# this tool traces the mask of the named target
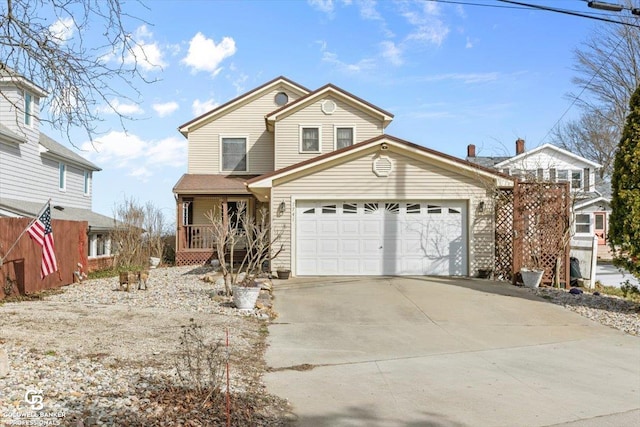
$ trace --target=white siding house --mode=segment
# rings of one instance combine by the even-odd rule
[[[88,256],[91,258],[110,255],[108,234],[115,224],[113,219],[92,211],[92,180],[94,172],[100,171],[100,168],[46,135],[40,131],[40,110],[41,100],[48,95],[45,91],[22,77],[4,68],[0,73],[0,217],[36,216],[46,201],[51,200],[53,219],[79,220],[88,221],[89,225],[88,235],[89,241]]]

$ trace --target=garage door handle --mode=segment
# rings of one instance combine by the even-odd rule
[[[379,249],[382,249],[383,247],[384,246],[380,246]]]

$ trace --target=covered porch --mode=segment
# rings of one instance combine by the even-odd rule
[[[209,218],[211,215],[226,224],[239,220],[239,212],[244,206],[248,214],[254,216],[257,210],[263,205],[246,189],[244,182],[250,177],[242,176],[202,175],[184,174],[173,189],[176,200],[177,217],[176,244],[176,265],[201,265],[208,262],[214,257],[216,245],[213,226]],[[239,247],[235,252],[241,256],[243,248]]]

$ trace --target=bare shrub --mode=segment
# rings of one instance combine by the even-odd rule
[[[192,389],[198,392],[209,391],[209,395],[220,389],[224,374],[224,364],[228,357],[219,341],[207,343],[202,332],[202,326],[197,324],[191,318],[189,325],[183,326],[180,339],[180,347],[176,357],[176,369],[178,378],[182,386],[188,389]]]

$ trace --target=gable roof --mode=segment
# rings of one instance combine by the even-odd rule
[[[40,97],[44,97],[49,94],[42,88],[33,82],[29,80],[9,67],[5,63],[0,62],[0,83],[7,83],[27,90],[31,92]]]
[[[420,157],[439,160],[453,167],[469,172],[473,172],[485,177],[498,180],[501,186],[511,186],[514,178],[492,169],[425,147],[388,135],[381,135],[357,144],[324,154],[272,172],[264,174],[249,180],[245,184],[249,188],[269,188],[273,186],[273,181],[322,164],[331,161],[336,160],[380,144],[388,144],[400,148]]]
[[[189,121],[178,127],[178,129],[185,137],[192,128],[196,128],[206,121],[216,116],[222,115],[232,111],[240,105],[247,99],[260,93],[265,92],[280,84],[283,84],[300,93],[306,94],[310,92],[310,90],[283,76],[280,76],[239,96]]]
[[[333,94],[343,99],[361,109],[368,112],[373,115],[381,116],[385,128],[392,120],[394,115],[330,83],[322,87],[305,95],[290,103],[266,115],[266,120],[268,124],[273,124],[282,117],[300,109],[317,99],[322,97],[329,93]]]
[[[67,148],[54,140],[43,133],[40,133],[39,140],[39,144],[44,148],[46,153],[62,160],[79,165],[93,171],[100,171],[100,168],[73,151]]]
[[[77,208],[60,205],[59,203],[51,202],[51,217],[54,219],[77,221],[87,221],[90,228],[94,231],[109,230],[114,228],[116,222],[113,218],[94,212],[90,209]],[[11,215],[19,216],[34,217],[39,213],[43,206],[44,202],[37,202],[12,199],[0,198],[0,211],[4,211]]]
[[[574,210],[581,209],[585,207],[596,203],[600,203],[605,204],[610,206],[611,200],[611,199],[601,196],[598,197],[590,198],[583,201],[576,202],[574,206],[573,207]]]
[[[26,142],[26,138],[24,135],[20,135],[16,133],[6,126],[0,123],[0,140],[3,139],[10,142],[14,143],[19,144]]]
[[[583,163],[585,163],[595,168],[601,168],[602,165],[570,152],[566,150],[549,143],[546,143],[542,145],[533,149],[522,153],[513,157],[507,159],[495,164],[494,167],[499,168],[511,163],[516,162],[532,155],[538,152],[545,150],[552,150],[574,159]]]

